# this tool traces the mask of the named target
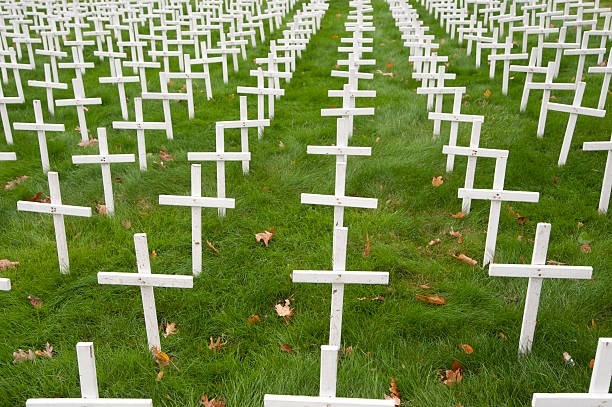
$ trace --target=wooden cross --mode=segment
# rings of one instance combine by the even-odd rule
[[[13,126],[15,130],[36,131],[38,136],[38,141],[43,172],[45,174],[50,170],[50,166],[46,140],[46,131],[65,132],[64,124],[54,124],[44,123],[42,109],[40,100],[34,100],[33,104],[35,119],[35,123],[14,123]]]
[[[165,72],[159,72],[161,92],[142,92],[142,99],[162,100],[162,104],[164,116],[166,135],[168,140],[173,140],[173,130],[170,104],[170,100],[188,100],[188,95],[184,93],[170,93],[168,89],[168,81]]]
[[[532,407],[592,407],[609,405],[612,401],[612,394],[609,393],[612,376],[612,338],[599,338],[589,389],[589,393],[535,393],[533,396]]]
[[[489,276],[530,278],[527,290],[523,320],[519,342],[519,355],[524,355],[531,352],[537,320],[543,278],[590,279],[592,274],[592,267],[582,266],[546,265],[546,257],[549,244],[551,225],[547,223],[538,223],[537,228],[531,264],[490,264],[489,269]]]
[[[257,70],[251,70],[250,73],[257,77],[257,87],[251,87],[237,86],[237,94],[253,94],[257,95],[257,120],[265,120],[265,96],[268,95],[272,108],[272,113],[273,115],[274,103],[274,97],[277,95],[284,95],[284,89],[265,88],[265,79],[263,71],[260,66]],[[262,138],[264,130],[264,126],[258,126],[258,139]]]
[[[589,67],[588,72],[595,74],[602,74],[604,75],[597,109],[604,109],[607,96],[610,87],[610,83],[612,75],[612,47],[610,53],[607,60],[607,64],[604,66],[597,66]]]
[[[63,274],[69,273],[69,261],[64,219],[64,215],[71,216],[91,217],[93,211],[88,207],[83,207],[66,205],[62,204],[58,172],[49,172],[48,177],[50,193],[50,203],[46,203],[26,201],[17,201],[17,211],[23,211],[49,214],[53,215],[60,272]]]
[[[565,42],[566,35],[567,31],[567,27],[561,27],[559,35],[556,41],[549,42],[545,42],[541,45],[543,49],[549,48],[551,49],[555,49],[555,58],[553,63],[554,67],[554,78],[557,78],[560,70],[561,59],[563,54],[563,51],[567,49],[578,48],[579,44],[572,42]]]
[[[79,50],[77,50],[77,47],[71,47],[71,50],[73,58],[73,62],[65,63],[58,63],[58,67],[61,69],[74,69],[75,71],[76,79],[82,83],[82,75],[86,69],[94,68],[94,63],[88,62],[84,62],[81,55],[79,55]]]
[[[584,69],[585,60],[587,56],[592,55],[603,55],[607,50],[605,47],[601,48],[588,48],[588,44],[589,36],[585,35],[583,38],[582,45],[580,48],[576,48],[568,49],[564,50],[564,55],[578,55],[578,60],[577,69],[576,73],[575,80],[577,84],[582,81],[582,77]]]
[[[538,48],[532,48],[528,64],[526,65],[510,65],[509,70],[511,72],[521,72],[526,74],[525,79],[524,86],[521,99],[520,110],[523,113],[526,109],[532,82],[533,84],[533,74],[546,74],[548,68],[539,66],[536,62],[539,50]]]
[[[141,42],[135,42],[137,48],[137,52],[136,54],[138,58],[136,61],[123,61],[123,66],[127,67],[131,67],[138,70],[140,79],[142,93],[147,92],[148,87],[147,86],[146,69],[149,68],[157,69],[161,67],[161,65],[159,62],[151,61],[145,61],[144,57],[143,48],[147,43],[143,41]]]
[[[58,82],[54,82],[52,79],[51,68],[49,64],[44,64],[44,73],[45,77],[44,81],[28,80],[28,86],[35,87],[41,87],[46,89],[46,93],[47,99],[48,110],[51,116],[55,115],[54,114],[54,106],[53,89],[68,89],[68,85],[64,83]]]
[[[108,216],[114,215],[114,203],[112,185],[112,181],[110,165],[112,163],[122,163],[135,162],[135,158],[134,154],[109,154],[105,128],[98,128],[97,130],[99,150],[99,155],[73,155],[72,160],[73,164],[101,164],[102,177],[105,200],[106,212]]]
[[[599,204],[599,213],[607,213],[612,187],[612,136],[610,142],[585,142],[583,145],[583,151],[606,151],[608,152],[602,185]]]
[[[76,346],[81,394],[81,398],[48,398],[28,399],[26,402],[26,407],[128,407],[153,407],[153,403],[151,399],[105,399],[99,398],[94,350],[92,342],[79,342]]]
[[[345,84],[342,90],[328,90],[328,97],[342,97],[342,109],[346,108],[351,109],[355,108],[356,98],[361,97],[376,97],[376,90],[364,90],[352,89],[349,84]],[[346,127],[349,132],[349,137],[353,136],[352,135],[352,124],[354,116],[350,115],[351,116],[346,117],[347,121],[347,125]]]
[[[202,208],[235,208],[235,199],[201,197],[201,164],[191,164],[191,196],[159,195],[159,204],[164,205],[187,206],[191,207],[192,217],[192,266],[193,274],[197,276],[202,272],[202,227],[201,214]]]
[[[497,48],[503,48],[503,44],[498,44],[498,28],[495,28],[492,33],[492,37],[480,36],[477,39],[476,48],[476,52],[475,61],[476,67],[480,67],[481,62],[482,50],[487,48],[490,49],[492,54],[496,53]],[[490,68],[490,73],[493,68]]]
[[[553,83],[554,77],[554,63],[549,62],[547,69],[545,81],[542,83],[536,82],[532,82],[529,86],[530,89],[539,89],[543,90],[537,131],[537,137],[542,138],[544,134],[548,110],[548,106],[551,94],[551,90],[576,90],[576,84],[572,83]]]
[[[191,60],[192,65],[202,64],[204,74],[210,78],[210,73],[209,64],[216,63],[221,63],[223,72],[224,83],[227,83],[227,65],[223,63],[225,59],[221,56],[215,57],[208,57],[206,42],[202,41],[200,44],[200,50],[201,56]],[[207,98],[209,101],[212,97],[211,84],[210,86],[210,80],[205,82]]]
[[[510,37],[507,37],[504,46],[504,54],[492,54],[488,56],[488,60],[493,64],[498,60],[503,61],[502,88],[502,94],[507,95],[508,91],[508,87],[510,68],[510,62],[515,60],[526,59],[528,58],[528,54],[524,53],[516,54],[512,54],[511,52],[513,45]],[[494,75],[494,69],[493,72]]]
[[[276,83],[279,79],[291,77],[292,73],[288,72],[270,71],[259,70],[251,70],[250,73],[251,76],[256,76],[258,81],[258,89],[263,82],[263,77],[268,79],[268,89],[275,90],[281,90],[280,85],[276,86]],[[268,97],[268,117],[271,121],[274,117],[275,111],[275,99],[281,97],[279,96],[284,95],[284,91],[280,92],[275,91],[267,93]]]
[[[0,161],[16,161],[17,157],[16,158],[16,153],[12,152],[0,152]]]
[[[147,166],[146,155],[145,130],[166,130],[167,123],[163,122],[145,122],[143,117],[142,102],[141,98],[134,98],[135,112],[135,122],[123,121],[113,121],[111,126],[115,129],[125,129],[136,130],[139,162],[140,171],[147,171]]]
[[[129,118],[126,95],[125,90],[125,83],[134,83],[139,82],[139,76],[123,76],[122,69],[121,60],[117,59],[112,59],[111,63],[115,65],[111,72],[111,77],[98,77],[99,83],[107,83],[116,84],[118,88],[119,98],[122,117],[124,120],[128,120]]]
[[[443,89],[444,87],[445,80],[453,80],[456,78],[456,74],[452,73],[446,73],[444,64],[438,67],[437,72],[416,72],[412,73],[413,79],[422,80],[422,86],[416,90],[418,94],[426,94],[428,98],[427,105],[427,109],[430,110],[434,107],[433,96],[436,95],[436,102],[435,111],[440,113],[442,108],[443,98],[443,93],[454,93],[454,91],[448,92],[436,92],[436,89]],[[434,136],[439,136],[439,126],[434,126]],[[426,89],[431,90],[419,93],[419,89]]]
[[[503,201],[524,202],[530,202],[534,203],[539,201],[539,192],[512,191],[504,190],[504,184],[507,159],[507,155],[496,157],[496,162],[495,171],[492,189],[484,189],[462,188],[458,190],[458,198],[482,199],[491,201],[484,256],[483,267],[494,260],[496,241],[498,229],[500,212]]]
[[[99,57],[102,61],[105,57],[109,59],[109,65],[111,77],[117,76],[116,69],[116,61],[119,60],[119,61],[123,58],[127,58],[127,53],[123,52],[114,51],[113,42],[112,37],[108,36],[106,40],[107,44],[107,51],[103,51],[101,50],[92,52],[94,55]],[[137,72],[135,68],[133,68],[135,72]],[[133,57],[135,58],[135,54]]]
[[[98,284],[140,286],[149,351],[155,348],[160,352],[161,349],[154,294],[154,287],[189,288],[193,288],[193,276],[158,274],[152,274],[150,264],[147,237],[146,233],[139,233],[134,235],[135,250],[138,273],[110,272],[98,272]]]
[[[81,136],[83,141],[88,141],[89,139],[84,107],[88,105],[102,105],[102,98],[86,98],[84,94],[83,83],[75,77],[72,82],[74,93],[74,99],[60,99],[55,101],[56,106],[76,106]]]
[[[584,92],[586,86],[586,82],[578,82],[574,98],[572,105],[568,105],[556,103],[548,103],[547,108],[549,110],[569,113],[569,118],[558,162],[558,166],[563,166],[566,162],[570,147],[578,115],[583,115],[597,117],[604,117],[606,114],[606,110],[583,107],[581,105]]]
[[[188,105],[188,114],[190,119],[194,119],[194,99],[192,83],[193,79],[204,79],[208,90],[210,87],[210,76],[203,72],[200,73],[191,71],[191,67],[192,63],[189,54],[184,54],[184,72],[169,72],[165,74],[167,79],[184,79]]]
[[[59,82],[59,77],[57,64],[57,60],[65,57],[68,55],[67,52],[59,50],[59,45],[56,47],[54,44],[54,35],[52,31],[48,34],[43,34],[43,45],[44,49],[36,49],[34,53],[41,55],[45,55],[50,58],[50,62],[53,82]],[[54,23],[52,23],[52,28],[54,31]]]
[[[6,105],[9,104],[19,104],[24,103],[24,98],[19,96],[17,97],[5,97],[3,91],[2,86],[0,86],[0,117],[2,121],[5,137],[7,144],[12,145],[13,143],[12,133]]]

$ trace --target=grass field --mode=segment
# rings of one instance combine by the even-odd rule
[[[14,132],[15,146],[0,145],[1,151],[17,151],[18,161],[0,163],[0,183],[24,174],[31,178],[11,190],[0,189],[0,256],[21,264],[0,274],[12,280],[13,290],[0,294],[0,406],[21,406],[30,397],[78,397],[80,393],[75,347],[78,341],[94,341],[100,396],[153,398],[155,406],[195,406],[202,395],[224,398],[229,406],[262,406],[264,393],[318,395],[319,347],[328,340],[330,286],[291,283],[291,269],[331,269],[333,209],[300,204],[300,192],[333,194],[334,158],[306,155],[306,146],[335,144],[335,118],[320,118],[320,110],[342,102],[327,97],[327,89],[340,89],[344,81],[329,75],[340,55],[336,51],[349,8],[346,0],[331,2],[319,33],[313,38],[276,107],[276,116],[260,142],[251,131],[251,172],[243,176],[239,163],[227,164],[227,196],[236,199],[236,207],[220,219],[214,210],[203,211],[203,238],[219,249],[219,255],[204,245],[203,273],[195,279],[193,289],[155,289],[159,323],[177,323],[178,333],[162,339],[162,349],[172,357],[177,369],[166,367],[162,381],[155,381],[159,369],[148,351],[139,289],[96,284],[98,271],[136,272],[133,233],[147,232],[154,273],[191,274],[191,210],[157,205],[159,194],[186,195],[190,189],[188,151],[214,151],[215,121],[238,119],[237,85],[254,85],[248,74],[253,58],[266,55],[265,46],[249,49],[248,59],[224,86],[219,68],[212,70],[214,100],[206,101],[201,82],[196,89],[196,118],[188,120],[185,102],[172,104],[175,141],[168,141],[162,132],[147,132],[148,172],[139,172],[137,164],[113,164],[116,215],[111,218],[95,213],[92,218],[65,218],[72,273],[59,274],[51,217],[16,211],[16,202],[49,190],[41,169],[36,136],[30,132]],[[393,72],[394,78],[375,73],[374,81],[362,81],[364,88],[377,90],[377,98],[358,103],[377,108],[374,117],[356,119],[351,145],[372,147],[372,157],[349,158],[346,195],[378,198],[378,210],[346,210],[345,225],[349,227],[348,270],[389,271],[390,286],[350,286],[345,291],[343,346],[353,348],[339,363],[337,396],[382,398],[394,377],[406,406],[528,406],[533,392],[587,392],[598,337],[612,336],[612,257],[611,216],[596,212],[606,153],[581,151],[582,142],[610,140],[612,119],[579,118],[567,164],[560,169],[556,164],[567,119],[565,114],[550,112],[543,140],[535,137],[541,94],[533,91],[526,113],[518,112],[524,75],[516,74],[507,97],[501,94],[501,63],[495,79],[489,80],[487,64],[480,68],[422,9],[422,17],[443,44],[440,49],[458,79],[447,84],[468,87],[463,113],[485,115],[481,141],[482,147],[510,149],[505,189],[541,192],[539,204],[511,204],[527,221],[521,225],[503,204],[495,259],[501,263],[530,262],[536,223],[551,222],[552,230],[548,259],[575,265],[590,265],[594,269],[592,281],[550,280],[544,283],[533,353],[520,361],[516,356],[527,280],[488,277],[487,270],[460,262],[451,255],[463,253],[482,262],[489,203],[473,201],[471,213],[460,220],[449,216],[462,208],[456,189],[463,186],[466,161],[457,157],[454,173],[444,173],[446,158],[441,152],[449,134],[444,125],[440,139],[433,139],[424,96],[417,96],[408,57],[385,1],[373,0],[375,25],[373,57],[378,65],[363,70]],[[76,109],[65,107],[44,120],[66,125],[66,132],[47,136],[52,171],[59,171],[64,204],[94,207],[104,201],[98,165],[71,165],[71,155],[97,153],[97,147],[79,148]],[[111,121],[121,119],[116,86],[98,85],[97,76],[108,76],[108,62],[99,63],[90,52],[85,58],[98,64],[84,76],[87,96],[103,98],[103,106],[91,106],[86,114],[89,128],[107,127],[111,153],[137,153],[134,132],[112,130]],[[33,122],[32,99],[46,100],[42,91],[26,87],[26,104],[9,106],[11,122]],[[55,356],[13,365],[12,353],[20,349],[43,349],[47,341],[54,347]],[[465,367],[463,382],[449,388],[439,381],[437,369],[449,369],[455,360]],[[492,184],[494,161],[479,159],[475,187],[488,188]],[[588,83],[583,105],[595,107],[602,77],[584,74]],[[203,162],[203,196],[215,196],[215,165]],[[274,312],[275,303],[293,295],[295,311],[288,324]],[[145,102],[145,120],[163,120],[161,103]],[[448,302],[441,307],[416,301],[415,294],[439,294]],[[568,82],[574,74],[576,60],[565,56],[559,81]],[[275,234],[268,248],[255,241],[254,234],[274,227]],[[226,151],[239,151],[238,130],[226,132]],[[154,166],[160,147],[174,156],[165,169]],[[219,352],[208,349],[210,336],[228,342]],[[42,61],[37,70],[22,74],[23,81],[42,78]],[[139,96],[139,85],[127,86],[133,120],[133,98]],[[571,103],[572,92],[555,93],[561,103]],[[470,130],[462,127],[458,144],[467,145]],[[30,305],[28,295],[43,299],[39,310]],[[158,90],[157,74],[151,71],[149,88]],[[563,351],[573,355],[574,367],[563,362]],[[449,235],[450,228],[463,233],[463,243]],[[443,174],[444,184],[433,188],[431,179]],[[356,298],[383,296],[386,301],[360,301]],[[470,344],[475,351],[468,356],[458,345]],[[370,239],[371,255],[363,256],[367,235]],[[75,73],[64,70],[61,79],[67,83]],[[589,241],[593,252],[583,253],[580,245]],[[56,98],[70,98],[71,90],[56,93]],[[291,344],[292,353],[281,352],[280,344]],[[258,324],[246,323],[253,314],[262,318]],[[429,248],[428,242],[438,236],[443,242]],[[254,118],[256,103],[249,99],[250,116]],[[183,85],[177,80],[171,91]]]

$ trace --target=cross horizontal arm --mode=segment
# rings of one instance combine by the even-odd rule
[[[159,195],[159,205],[174,205],[179,206],[200,207],[223,208],[235,208],[235,200],[226,198],[217,198],[205,197],[189,196],[161,195]]]
[[[472,123],[477,122],[484,123],[484,116],[480,115],[457,114],[447,113],[442,113],[430,112],[428,115],[429,120],[438,120],[456,122],[468,122]]]
[[[346,116],[367,115],[374,115],[375,108],[331,108],[329,109],[321,109],[321,116]]]
[[[532,407],[558,407],[597,406],[604,406],[612,403],[612,393],[608,394],[586,393],[562,393],[558,394],[550,393],[535,393],[533,396]]]
[[[120,163],[135,162],[135,154],[114,154],[112,155],[76,155],[72,156],[72,160],[74,164],[83,164],[106,163]]]
[[[334,155],[343,155],[366,156],[371,156],[371,147],[350,147],[328,146],[307,146],[307,154]]]
[[[21,123],[15,122],[17,123],[13,123],[13,127],[15,130],[42,131],[59,131],[64,132],[64,124],[57,124],[35,123]]]
[[[49,214],[55,214],[86,217],[91,217],[92,213],[92,208],[67,205],[56,205],[48,203],[44,203],[25,201],[17,201],[17,210],[31,212]]]
[[[264,407],[395,407],[395,400],[390,400],[363,399],[353,398],[323,397],[296,396],[276,395],[265,394],[264,399]]]
[[[188,100],[189,96],[185,93],[174,93],[152,92],[142,92],[141,96],[143,100],[144,99],[149,99],[172,100]]]
[[[551,265],[513,264],[491,264],[489,267],[489,276],[511,277],[552,278],[590,279],[592,275],[592,267],[588,266],[573,266]]]
[[[101,284],[122,285],[160,287],[181,288],[193,288],[193,276],[158,274],[126,273],[115,272],[98,272],[98,283]]]
[[[113,121],[111,126],[115,129],[126,129],[159,130],[166,130],[166,122],[137,122],[117,121]]]
[[[49,82],[32,80],[28,80],[27,85],[33,87],[42,87],[56,89],[68,89],[68,84],[59,82]]]
[[[260,95],[258,94],[267,95],[278,95],[283,96],[285,92],[284,89],[266,88],[251,87],[237,86],[237,93],[242,94],[253,94]]]
[[[0,152],[0,161],[14,161],[17,159],[16,154],[15,152]]]
[[[509,154],[509,150],[493,149],[484,148],[476,147],[471,147],[455,146],[445,145],[442,150],[443,154],[451,154],[464,156],[468,156],[488,158],[507,158]]]
[[[221,153],[213,152],[188,152],[188,161],[243,161],[251,159],[251,152],[225,152]]]
[[[26,407],[46,407],[50,406],[57,407],[153,407],[153,403],[151,399],[100,399],[78,398],[67,398],[63,399],[30,399],[26,401]]]
[[[605,141],[603,142],[584,142],[583,145],[583,150],[586,151],[597,151],[608,150],[612,150],[612,141]]]
[[[9,291],[11,288],[11,283],[10,279],[6,278],[0,278],[0,291]]]
[[[352,197],[316,194],[301,193],[301,203],[306,204],[325,205],[347,207],[364,208],[377,209],[377,199],[373,198]]]
[[[503,190],[481,189],[459,188],[458,193],[458,198],[467,198],[488,200],[497,201],[507,201],[530,202],[538,202],[539,198],[539,192],[511,191]]]
[[[389,276],[388,272],[375,272],[353,271],[330,271],[294,270],[292,276],[292,281],[295,283],[318,283],[341,284],[388,284]]]
[[[342,71],[336,70],[332,70],[331,72],[331,76],[334,77],[353,77],[359,79],[373,79],[374,75],[372,73],[358,72]]]
[[[602,109],[590,108],[586,107],[569,105],[556,103],[549,103],[547,107],[549,110],[563,112],[572,114],[578,114],[591,116],[598,117],[604,117],[606,114],[606,110]]]
[[[56,106],[60,107],[61,106],[85,105],[101,105],[102,103],[102,99],[100,98],[83,98],[75,99],[77,98],[73,99],[65,99],[55,100]]]
[[[225,121],[220,121],[216,122],[216,127],[231,128],[244,128],[249,127],[270,126],[270,119],[263,119],[261,120],[247,120]]]
[[[376,90],[352,90],[348,89],[346,90],[328,90],[328,97],[343,97],[347,94],[354,97],[376,97]]]
[[[465,87],[421,87],[417,89],[417,94],[421,95],[430,94],[453,94],[458,92],[465,93]]]

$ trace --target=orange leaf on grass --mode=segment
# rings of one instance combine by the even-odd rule
[[[453,257],[466,263],[472,265],[470,266],[475,266],[477,263],[477,261],[469,257],[464,254],[460,254],[458,255],[453,255]]]
[[[250,324],[254,324],[260,321],[260,317],[257,315],[253,315],[252,317],[248,318],[247,319],[247,323]]]
[[[218,254],[219,254],[219,250],[212,245],[212,243],[211,243],[207,240],[206,242],[210,248],[211,248]]]
[[[159,350],[155,347],[153,347],[152,350],[153,352],[156,357],[156,362],[161,366],[167,366],[171,361],[170,357],[165,353]]]
[[[420,300],[420,301],[438,305],[442,305],[446,304],[446,302],[445,298],[437,295],[416,295],[416,299]]]
[[[489,96],[490,98],[491,93],[492,92],[488,89],[484,92],[484,96],[488,98]]]
[[[262,242],[262,240],[266,247],[268,247],[268,242],[272,239],[274,232],[274,228],[271,228],[270,231],[266,231],[255,234],[255,237],[258,242]]]
[[[216,341],[213,342],[213,337],[210,337],[209,349],[214,350],[218,352],[223,346],[227,344],[227,340],[226,342],[221,342],[222,338],[220,337],[218,337]]]
[[[363,256],[367,258],[369,256],[370,252],[370,242],[368,233],[366,233],[366,244],[364,249]]]
[[[462,344],[458,346],[468,354],[472,354],[473,353],[473,349],[470,345],[466,344]]]
[[[437,187],[443,184],[443,180],[441,174],[440,176],[432,178],[432,185],[435,187]]]
[[[288,344],[282,344],[280,347],[281,351],[286,351],[284,352],[291,353],[292,351],[292,346]]]
[[[19,262],[14,262],[7,259],[0,259],[0,271],[4,271],[8,268],[14,268],[20,264]]]
[[[467,214],[464,212],[458,212],[455,214],[451,214],[452,217],[457,219],[462,218]]]
[[[391,387],[389,389],[390,395],[384,395],[385,400],[393,400],[396,406],[400,406],[401,403],[399,391],[397,387],[396,383],[392,377],[390,383]]]
[[[389,62],[386,64],[386,66],[389,70],[393,65],[393,63]]]
[[[205,407],[225,407],[226,405],[225,401],[220,397],[217,399],[218,398],[213,398],[209,400],[207,395],[205,393],[199,401],[199,403]]]

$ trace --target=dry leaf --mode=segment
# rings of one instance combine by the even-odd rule
[[[441,243],[441,239],[440,238],[436,238],[428,242],[428,245],[431,246],[435,245],[436,244]]]
[[[15,186],[16,185],[28,179],[29,177],[25,175],[21,175],[12,180],[7,182],[8,183],[3,184],[3,188],[6,189],[13,189]]]
[[[292,316],[293,314],[293,308],[290,307],[290,301],[291,300],[287,299],[275,305],[275,309],[278,316],[283,317],[285,317],[287,323],[289,322],[288,318]]]
[[[470,345],[466,344],[462,344],[458,346],[468,354],[472,354],[473,353],[473,349]]]
[[[499,332],[499,337],[503,340],[507,340],[507,336],[502,332]]]
[[[591,359],[590,364],[589,362],[589,366],[592,370],[594,368],[595,360],[596,359]]]
[[[439,370],[438,372],[440,375],[440,380],[446,385],[450,387],[451,386],[462,381],[462,376],[463,368],[456,360],[452,366],[451,370]]]
[[[164,164],[164,162],[155,162],[154,160],[153,164],[158,167],[161,168],[165,169],[167,168]]]
[[[4,271],[8,268],[14,268],[20,264],[19,262],[14,262],[7,259],[0,259],[0,271]]]
[[[442,176],[437,176],[439,177],[433,177],[432,180],[432,185],[435,187],[437,187],[443,184],[443,181]]]
[[[492,92],[488,89],[484,92],[484,96],[488,98],[489,96],[490,98],[491,93]]]
[[[260,321],[260,317],[257,315],[253,315],[253,316],[247,319],[247,323],[250,324],[254,324]]]
[[[45,197],[43,198],[41,198],[43,194],[42,192],[38,192],[34,197],[28,199],[24,199],[27,201],[34,202],[46,203],[50,203],[51,202],[50,197],[45,195]]]
[[[392,377],[390,383],[391,387],[389,389],[390,395],[384,395],[385,400],[393,400],[396,406],[400,406],[401,403],[400,396],[396,383]]]
[[[174,157],[172,155],[161,149],[159,149],[157,150],[161,153],[160,154],[159,156],[161,161],[173,161],[174,159]]]
[[[431,288],[430,286],[421,284],[422,285],[419,285],[420,288],[425,289],[431,289]]]
[[[85,141],[86,140],[81,140],[78,142],[78,146],[85,148],[93,145],[98,144],[98,140],[94,138],[90,135],[89,140]]]
[[[53,348],[47,341],[44,351],[40,350],[36,350],[35,353],[36,355],[40,356],[44,356],[48,358],[53,358]]]
[[[206,242],[210,248],[211,247],[217,254],[219,254],[219,250],[217,249],[207,240]]]
[[[155,381],[159,382],[160,381],[162,380],[164,373],[164,371],[162,370],[160,370],[157,375]]]
[[[210,340],[209,349],[213,350],[213,349],[218,352],[223,346],[227,344],[227,340],[226,342],[221,342],[221,337],[218,337],[216,341],[213,342],[213,337],[210,337]]]
[[[268,242],[272,239],[274,232],[274,228],[271,228],[270,231],[266,231],[255,234],[255,237],[258,242],[264,241],[263,242],[267,248],[268,246]]]
[[[284,144],[281,140],[279,143],[279,148],[284,148],[285,145]]]
[[[568,365],[574,366],[575,364],[571,356],[568,352],[563,352],[563,356],[565,363],[570,364]]]
[[[391,72],[387,72],[382,74],[384,75],[382,76],[395,77],[395,74]]]
[[[107,212],[106,205],[100,204],[98,205],[96,205],[96,211],[100,214],[107,214]]]
[[[438,305],[442,305],[446,304],[446,302],[445,298],[437,295],[416,295],[416,299],[417,299],[421,301]]]
[[[464,254],[460,254],[458,255],[454,255],[453,257],[466,263],[470,264],[471,266],[475,266],[477,263],[477,261],[473,259],[472,259]]]
[[[42,301],[40,298],[33,296],[29,295],[27,298],[29,299],[33,307],[37,309],[41,307],[42,305]]]
[[[128,220],[122,220],[121,223],[123,227],[127,229],[131,228],[131,222],[128,218]]]
[[[225,407],[226,405],[225,401],[221,398],[219,397],[218,399],[214,398],[209,400],[206,394],[204,394],[199,402],[202,405],[206,407]]]
[[[367,232],[366,234],[366,244],[364,248],[363,256],[367,258],[369,256],[370,252],[370,245],[369,236]]]
[[[591,248],[590,244],[583,244],[581,247],[581,252],[584,253],[591,253]]]
[[[284,352],[291,353],[292,351],[292,346],[288,344],[282,344],[280,347],[281,351],[286,351]]]
[[[376,300],[381,301],[385,301],[385,297],[379,296],[371,298],[365,297],[361,297],[357,298],[357,300],[362,301],[374,301]]]
[[[387,69],[389,69],[394,65],[390,62],[388,62],[386,65]]]
[[[166,354],[167,353],[162,352],[155,347],[153,347],[152,350],[154,354],[156,357],[156,361],[159,365],[163,367],[168,365],[171,361],[170,357]]]
[[[30,349],[27,353],[21,349],[18,349],[18,352],[13,352],[13,356],[15,359],[13,362],[13,364],[23,363],[27,360],[34,360],[35,356],[34,352]]]
[[[156,252],[154,249],[152,252],[152,257],[154,260],[157,256]]]
[[[452,217],[457,219],[458,218],[462,218],[467,214],[464,212],[458,212],[455,214],[451,214]]]
[[[594,330],[597,330],[598,328],[598,326],[594,319],[592,319],[591,324]]]
[[[553,260],[548,260],[547,263],[549,265],[566,265],[567,263],[560,262]]]
[[[454,231],[452,227],[451,226],[451,231],[449,233],[451,236],[459,238],[458,239],[458,243],[462,243],[463,242],[462,238],[462,234],[459,232]]]
[[[163,334],[164,338],[166,338],[169,336],[177,333],[176,324],[176,323],[172,322],[174,323],[166,324]]]

